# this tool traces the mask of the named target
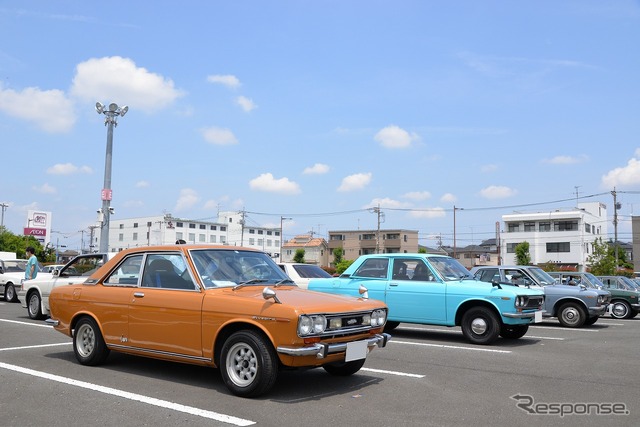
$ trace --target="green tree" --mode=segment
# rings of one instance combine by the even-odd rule
[[[342,248],[335,248],[333,251],[334,261],[334,265],[336,265],[336,266],[342,262],[343,258],[343,254],[344,252]]]
[[[417,252],[422,254],[427,253],[427,252],[426,248],[422,247],[421,247],[417,250],[419,251]]]
[[[305,263],[305,259],[304,258],[305,254],[305,250],[301,248],[295,251],[295,254],[293,258],[293,262],[300,263]]]
[[[12,252],[16,254],[16,258],[21,259],[25,258],[26,254],[26,246],[32,246],[35,250],[35,254],[39,261],[43,262],[47,262],[47,253],[39,241],[32,236],[16,235],[9,231],[4,226],[0,232],[0,251]]]
[[[590,267],[590,272],[595,275],[611,275],[616,273],[616,267],[615,252],[613,247],[606,242],[602,242],[602,238],[597,238],[593,243],[593,253],[587,257],[587,262]]]
[[[353,265],[354,260],[346,260],[342,259],[340,263],[336,264],[336,273],[338,274],[342,274],[352,263]]]
[[[515,246],[516,265],[531,265],[531,257],[529,251],[530,246],[528,242],[524,241]]]

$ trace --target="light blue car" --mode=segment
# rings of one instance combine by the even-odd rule
[[[544,296],[542,291],[516,287],[496,285],[475,280],[466,268],[453,258],[444,255],[399,253],[367,255],[361,256],[338,278],[310,279],[308,289],[321,292],[366,297],[386,302],[389,311],[386,330],[396,328],[400,322],[449,326],[460,326],[465,337],[473,344],[490,344],[500,336],[507,339],[518,339],[526,334],[529,324],[541,321]]]

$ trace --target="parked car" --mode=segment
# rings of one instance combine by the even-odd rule
[[[20,259],[15,259],[13,260],[0,260],[0,295],[3,295],[6,302],[18,302],[17,290],[19,289],[21,281],[25,278],[25,271],[28,260]],[[51,277],[51,274],[42,272],[42,266],[39,264],[39,271],[36,277]]]
[[[312,292],[296,286],[266,253],[252,249],[230,246],[194,245],[179,244],[126,249],[118,253],[81,284],[54,287],[49,297],[51,316],[47,321],[58,331],[73,338],[73,351],[78,362],[84,365],[97,365],[103,363],[111,350],[142,356],[219,368],[224,383],[233,394],[252,398],[267,392],[275,385],[279,369],[323,367],[329,374],[344,376],[355,374],[364,364],[368,353],[376,347],[385,347],[390,335],[383,332],[388,310],[382,302],[361,298],[348,298]]]
[[[332,277],[330,274],[317,265],[301,263],[278,263],[278,265],[285,273],[290,278],[300,287],[306,289],[311,278],[328,278]]]
[[[54,269],[51,277],[38,277],[33,280],[24,281],[17,293],[23,307],[27,309],[29,317],[36,320],[44,318],[50,315],[49,300],[49,296],[52,289],[57,286],[72,284],[82,283],[94,272],[108,260],[113,257],[116,253],[94,253],[88,254],[78,255],[65,265]]]
[[[612,305],[609,311],[611,316],[618,319],[628,319],[636,317],[640,309],[640,294],[633,284],[628,283],[631,279],[621,276],[598,276],[598,279],[604,284],[605,288],[612,293]],[[616,295],[615,300],[613,295]]]
[[[478,280],[488,282],[509,283],[522,287],[529,287],[543,290],[545,297],[543,308],[543,317],[556,317],[562,326],[575,328],[596,323],[600,315],[605,313],[611,297],[610,292],[594,289],[590,289],[583,285],[575,286],[563,285],[539,267],[533,266],[501,266],[477,266],[470,270]]]
[[[500,336],[509,339],[516,339],[525,335],[531,322],[541,321],[541,308],[544,297],[542,291],[495,285],[474,280],[468,270],[453,258],[443,255],[394,253],[361,256],[337,278],[311,279],[307,289],[328,293],[356,296],[365,291],[369,298],[381,300],[389,307],[389,318],[387,322],[387,331],[397,327],[400,322],[450,326],[460,326],[467,340],[475,344],[490,344]]]

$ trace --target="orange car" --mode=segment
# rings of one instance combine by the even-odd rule
[[[384,347],[391,336],[383,332],[388,308],[379,301],[313,292],[298,288],[265,253],[247,248],[204,245],[170,245],[128,249],[120,252],[81,284],[55,287],[50,294],[51,324],[59,331],[73,338],[73,350],[78,361],[84,365],[97,365],[104,362],[110,350],[173,361],[217,367],[228,389],[238,396],[255,397],[273,388],[281,367],[322,367],[330,374],[346,376],[356,373],[363,365],[368,352],[376,347]]]

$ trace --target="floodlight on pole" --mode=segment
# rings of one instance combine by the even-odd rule
[[[105,126],[107,126],[107,141],[105,161],[104,185],[101,192],[102,208],[100,213],[102,221],[100,225],[101,229],[100,240],[100,252],[108,252],[109,246],[109,228],[110,216],[113,212],[110,206],[112,198],[111,182],[112,162],[113,130],[117,125],[117,120],[118,116],[124,116],[128,110],[127,106],[120,107],[115,103],[110,103],[107,108],[99,102],[96,102],[95,107],[97,114],[105,114]]]

